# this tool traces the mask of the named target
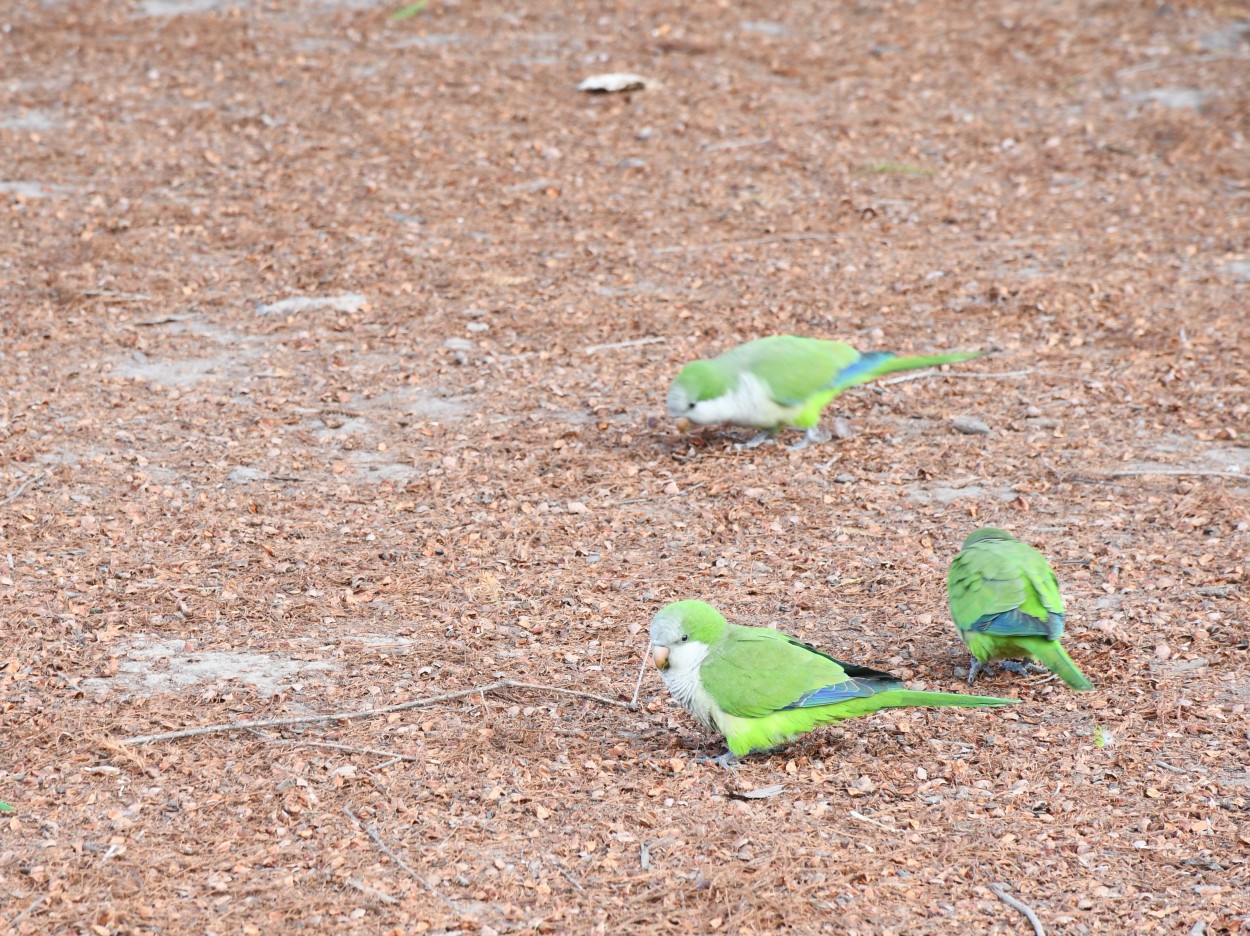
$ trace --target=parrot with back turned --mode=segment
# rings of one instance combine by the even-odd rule
[[[651,656],[672,696],[705,726],[723,734],[729,752],[714,760],[726,766],[739,757],[785,743],[816,727],[887,708],[919,706],[994,706],[1012,704],[1017,700],[906,689],[901,681],[888,673],[846,663],[792,637],[768,628],[732,625],[712,606],[702,601],[680,601],[664,606],[654,617],[650,628]]]
[[[948,596],[951,613],[962,640],[973,655],[968,681],[969,685],[990,660],[1011,661],[1025,657],[1043,665],[1074,690],[1091,691],[1092,685],[1058,642],[1064,630],[1064,606],[1056,577],[1042,553],[999,528],[984,527],[967,536],[948,571]],[[1019,664],[1001,663],[1001,667],[1019,672],[1027,671]]]
[[[826,441],[831,437],[818,426],[823,409],[844,390],[872,380],[884,374],[968,360],[980,356],[982,352],[954,353],[930,356],[898,357],[888,352],[861,353],[848,344],[836,341],[784,335],[761,338],[741,344],[713,359],[692,361],[681,370],[667,392],[667,412],[682,428],[690,423],[705,424],[725,423],[764,430],[740,448],[752,448],[772,437],[782,427],[805,429],[805,435],[792,449]]]

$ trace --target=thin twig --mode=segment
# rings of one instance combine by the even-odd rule
[[[1199,469],[1142,468],[1140,469],[1123,469],[1109,473],[1106,477],[1113,479],[1118,478],[1157,475],[1166,476],[1189,476],[1226,478],[1250,482],[1250,475],[1239,472]]]
[[[937,369],[927,369],[882,381],[876,381],[875,386],[885,386],[933,377],[944,377],[966,379],[1015,379],[1035,375],[1035,371],[1031,369],[1007,372],[944,372]]]
[[[147,302],[152,301],[151,297],[146,295],[134,293],[121,292],[112,290],[100,290],[86,290],[81,293],[85,296],[102,298],[108,301],[122,302],[126,301]]]
[[[452,909],[457,909],[455,903],[434,889],[424,878],[389,847],[372,826],[367,825],[353,813],[348,806],[344,806],[343,811],[361,830],[365,832],[381,851],[393,860],[398,866],[426,889],[429,893],[442,901]]]
[[[334,749],[354,753],[364,754],[391,758],[391,763],[396,761],[415,762],[422,761],[421,757],[386,750],[353,746],[329,742],[299,739],[274,738],[258,733],[262,737],[275,743],[290,746],[308,746]]]
[[[767,145],[773,142],[772,136],[757,138],[744,138],[705,144],[701,148],[706,152],[713,152]]]
[[[380,891],[355,878],[350,878],[346,881],[350,886],[365,895],[375,898],[388,905],[392,905],[400,903],[395,897]]]
[[[29,486],[44,478],[47,472],[39,472],[29,476],[16,488],[5,495],[5,502],[12,502],[22,495]]]
[[[643,338],[612,343],[588,346],[584,350],[585,355],[593,355],[599,351],[629,348],[661,343],[666,343],[668,339],[663,336],[652,336]]]
[[[1035,936],[1045,936],[1045,931],[1038,917],[1031,907],[1008,894],[1004,886],[1000,884],[992,883],[988,885],[991,892],[1003,903],[1022,914],[1032,926]]]
[[[629,704],[634,707],[637,703],[637,700],[646,669],[648,655],[644,654],[633,695]]]
[[[136,745],[230,731],[370,718],[386,714],[413,709],[477,694],[505,689],[528,689],[568,695],[632,710],[634,706],[630,703],[582,691],[504,679],[490,684],[409,701],[382,708],[316,715],[223,723],[154,734],[134,736],[119,740],[123,745]]]
[[[1154,764],[1159,767],[1168,771],[1179,774],[1186,775],[1192,774],[1205,775],[1204,771],[1188,768],[1182,768],[1157,759]]]
[[[901,830],[875,819],[853,810],[848,813],[850,817],[877,827],[892,833],[900,833]]]
[[[585,893],[583,886],[570,871],[557,860],[549,857],[549,863],[559,871],[573,886],[579,893]]]
[[[1167,62],[1155,61],[1127,67],[1119,70],[1114,74],[1118,80],[1133,75],[1156,70],[1225,62],[1235,62],[1250,61],[1247,56],[1213,56],[1205,58],[1192,58],[1179,61]]]
[[[654,248],[651,253],[658,255],[707,251],[729,248],[736,248],[767,245],[776,243],[798,241],[838,239],[841,235],[835,232],[795,232],[766,237],[740,240]]]

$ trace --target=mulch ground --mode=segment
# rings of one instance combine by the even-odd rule
[[[1250,665],[1246,619],[1250,561],[1250,9],[1243,3],[829,2],[472,4],[435,0],[407,20],[359,3],[13,0],[0,19],[0,730],[0,919],[8,933],[597,932],[1021,933],[1030,926],[991,886],[1033,908],[1048,933],[1242,933],[1250,931]],[[1048,679],[992,674],[977,689],[1021,699],[1011,710],[896,710],[819,731],[731,772],[699,762],[723,749],[646,672],[637,707],[629,707],[652,613],[674,598],[705,597],[738,622],[774,626],[920,687],[961,691],[965,655],[946,613],[944,569],[966,533],[985,522],[1010,528],[1053,559],[1069,603],[1068,649],[1098,688],[1081,696]],[[855,436],[803,452],[729,449],[746,431],[677,432],[663,412],[663,391],[681,363],[753,337],[790,331],[907,353],[993,349],[953,373],[858,388],[833,404]],[[205,725],[370,710],[506,680],[598,695],[503,687],[368,718],[243,728],[137,745],[126,738]],[[616,70],[643,74],[647,90],[599,96],[576,91],[583,77]],[[957,416],[983,420],[989,434],[955,432]]]

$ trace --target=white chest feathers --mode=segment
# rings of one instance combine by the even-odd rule
[[[795,414],[798,408],[779,405],[772,399],[770,391],[764,382],[749,372],[744,372],[739,376],[736,386],[719,397],[699,402],[687,415],[692,421],[699,424],[729,424],[762,429],[770,429],[789,421]]]
[[[670,650],[667,668],[661,671],[663,681],[675,699],[705,726],[718,731],[715,719],[721,710],[704,688],[700,679],[700,668],[709,651],[708,644],[692,641],[674,646]]]

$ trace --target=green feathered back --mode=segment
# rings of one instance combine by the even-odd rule
[[[785,634],[765,628],[730,625],[725,638],[715,646],[702,665],[701,678],[704,686],[722,709],[738,717],[758,717],[787,708],[807,694],[849,682],[847,668],[862,669],[842,662]]]
[[[788,335],[756,339],[733,348],[716,358],[713,363],[730,372],[749,371],[767,384],[775,402],[793,407],[819,394],[829,394],[830,398],[851,386],[869,381],[885,373],[956,362],[979,356],[979,352],[913,357],[898,357],[888,352],[860,352],[845,342]]]
[[[1058,642],[1063,633],[1065,609],[1055,574],[1041,553],[998,528],[984,527],[969,535],[948,570],[948,599],[953,619],[962,639],[977,660],[983,663],[996,659],[1031,658],[1046,666],[1072,688],[1083,692],[1093,687]]]
[[[980,630],[1004,636],[1042,635],[1053,641],[1063,634],[1064,606],[1056,577],[1043,555],[1031,546],[996,528],[982,528],[969,536],[948,570],[948,595],[952,616],[959,630]]]

